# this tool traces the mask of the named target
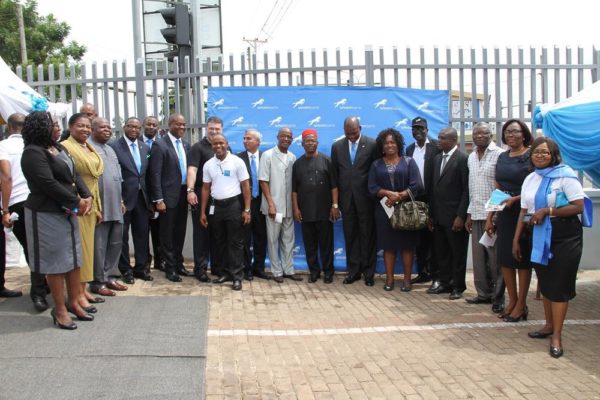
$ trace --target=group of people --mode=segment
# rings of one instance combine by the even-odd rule
[[[502,126],[502,140],[508,151],[495,146],[489,124],[479,123],[473,127],[473,151],[469,156],[458,148],[458,132],[453,128],[441,129],[436,140],[429,136],[427,120],[419,116],[412,120],[413,143],[405,149],[404,137],[395,128],[384,129],[375,140],[363,134],[358,116],[344,120],[344,138],[333,143],[330,156],[318,152],[318,131],[309,128],[300,133],[304,154],[297,158],[289,149],[294,136],[290,128],[280,128],[274,148],[259,152],[262,135],[257,129],[248,129],[243,136],[245,151],[232,155],[219,117],[209,117],[205,137],[192,146],[183,138],[187,129],[184,115],[170,114],[167,133],[158,134],[159,121],[154,117],[126,119],[122,138],[113,139],[109,121],[98,116],[90,103],[69,119],[69,131],[62,135],[51,115],[40,111],[8,118],[9,138],[0,143],[0,167],[3,225],[11,228],[24,248],[31,271],[31,296],[36,310],[47,310],[46,293],[50,292],[54,300],[53,321],[62,329],[76,329],[70,313],[82,321],[90,321],[97,310],[92,304],[127,288],[138,279],[153,281],[150,268],[163,271],[169,281],[178,282],[188,275],[209,283],[208,267],[216,283],[231,282],[233,290],[240,290],[244,279],[302,280],[293,267],[294,221],[300,222],[309,273],[308,282],[333,283],[333,224],[342,217],[348,271],[342,283],[347,285],[363,279],[366,286],[373,286],[377,249],[383,250],[386,292],[394,289],[394,274],[398,252],[403,268],[402,292],[410,292],[414,284],[432,281],[427,294],[448,293],[451,300],[460,299],[465,288],[468,241],[471,233],[476,297],[465,300],[471,304],[487,303],[507,323],[528,319],[527,299],[532,267],[537,268],[547,321],[543,328],[529,334],[533,339],[552,336],[550,353],[555,357],[562,355],[561,332],[569,300],[575,296],[575,277],[582,251],[581,224],[576,216],[584,211],[584,192],[573,171],[562,164],[558,147],[552,140],[542,137],[534,140],[526,124],[513,118]],[[394,230],[386,210],[412,198],[429,204],[430,226],[420,231]],[[193,273],[184,268],[183,250],[189,207],[192,212],[193,244]],[[508,194],[503,211],[488,212],[485,205],[495,188]],[[21,293],[6,289],[0,280],[0,296],[11,297]],[[493,245],[479,243],[483,235],[497,238]],[[271,274],[265,273],[265,257],[268,252]],[[130,230],[134,248],[131,266],[129,244]],[[411,278],[414,258],[419,275]]]

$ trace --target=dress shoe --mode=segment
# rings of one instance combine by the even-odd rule
[[[133,271],[133,276],[136,278],[141,279],[145,281],[153,281],[154,278],[147,272],[145,271]]]
[[[165,262],[162,260],[156,260],[155,258],[154,265],[154,269],[161,271],[165,271]]]
[[[414,284],[426,283],[431,281],[431,277],[426,273],[421,273],[416,277],[411,279],[411,283]]]
[[[224,275],[218,278],[213,280],[212,282],[217,284],[221,284],[232,280],[227,276]]]
[[[78,327],[77,326],[74,322],[72,322],[68,324],[61,324],[58,320],[56,316],[55,309],[52,309],[51,314],[51,315],[53,319],[53,324],[57,326],[61,329],[68,330],[74,330]]]
[[[333,275],[325,275],[323,281],[325,284],[329,284],[333,283]]]
[[[549,351],[550,355],[554,358],[560,358],[564,353],[562,347],[558,347],[550,346],[550,350]]]
[[[451,293],[452,289],[448,286],[444,285],[438,283],[434,288],[434,285],[425,291],[429,294],[434,294]]]
[[[121,277],[122,281],[128,284],[134,284],[135,282],[135,278],[134,280],[133,274],[126,274]]]
[[[92,299],[88,299],[88,302],[94,304],[103,303],[105,302],[104,298],[100,297],[95,297]]]
[[[492,308],[492,312],[498,314],[503,312],[505,307],[504,304],[493,304],[491,310]]]
[[[453,289],[450,294],[449,297],[450,300],[456,300],[462,298],[462,292],[456,289]]]
[[[283,277],[284,278],[290,279],[294,281],[301,281],[304,279],[298,275],[294,273],[295,274],[284,274]]]
[[[548,337],[552,335],[552,332],[532,331],[534,332],[528,332],[528,337],[535,339],[543,339]]]
[[[22,296],[22,291],[10,290],[6,288],[2,288],[1,290],[0,288],[0,297],[5,298],[13,298]]]
[[[248,281],[252,281],[254,278],[252,271],[247,271],[249,272],[244,273],[244,279]]]
[[[194,275],[190,272],[184,267],[181,267],[176,270],[176,272],[181,276],[191,276]]]
[[[33,305],[35,309],[39,312],[41,312],[46,311],[49,307],[49,306],[45,298],[38,296],[36,296],[32,298]]]
[[[268,274],[263,271],[254,270],[253,272],[253,276],[257,278],[259,278],[267,280],[271,279],[271,278]]]
[[[359,280],[360,278],[360,274],[356,274],[358,275],[347,275],[344,279],[342,283],[345,284],[351,284]]]
[[[408,284],[403,282],[400,290],[402,291],[400,292],[410,292],[412,289],[412,284]]]
[[[511,316],[510,314],[505,316],[503,319],[506,322],[515,323],[521,321],[521,320],[526,321],[528,317],[528,309],[526,306],[525,308],[521,315],[516,317]]]
[[[465,299],[466,302],[470,304],[491,304],[491,302],[492,302],[490,298],[482,298],[478,296],[474,297]]]
[[[392,284],[388,284],[386,283],[383,288],[384,288],[385,291],[391,291],[393,290],[395,285],[394,286],[394,282],[390,283]]]
[[[273,280],[278,283],[283,283],[284,281],[284,280],[283,276],[275,276],[274,275]]]
[[[370,287],[374,286],[374,278],[372,277],[366,277],[365,280],[365,285]]]
[[[441,286],[441,282],[436,280],[434,280],[430,286],[427,291],[429,294],[429,292],[438,288]]]
[[[309,284],[310,283],[314,283],[317,282],[320,277],[320,273],[311,273],[308,279]]]
[[[97,288],[91,289],[91,292],[97,294],[104,296],[115,296],[116,294],[115,292],[111,290],[106,287],[99,287],[101,288]]]
[[[166,277],[169,281],[176,282],[181,282],[182,280],[182,279],[177,273],[173,272],[168,272],[166,273]]]
[[[75,315],[78,320],[83,321],[92,321],[94,320],[94,316],[90,314],[86,313],[79,315],[69,306],[67,306],[67,311],[70,313]],[[84,310],[86,309],[82,307]]]
[[[128,286],[121,284],[116,281],[110,281],[106,283],[106,287],[112,290],[119,291],[124,291],[128,290]],[[101,293],[100,293],[98,294],[103,294]]]
[[[211,282],[211,280],[206,273],[198,273],[200,274],[195,274],[195,276],[198,281],[207,283]]]
[[[242,289],[242,284],[241,280],[234,280],[232,286],[232,290],[238,291]]]
[[[86,307],[82,307],[82,309],[88,313],[93,314],[98,312],[96,311],[98,311],[96,307],[89,305],[91,306]]]

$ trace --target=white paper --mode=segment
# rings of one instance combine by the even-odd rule
[[[496,233],[494,233],[490,236],[489,234],[485,233],[484,233],[478,242],[482,245],[489,248],[494,246],[497,237]]]
[[[380,201],[381,204],[389,219],[392,215],[394,210],[394,207],[391,207],[387,206],[386,201],[387,201],[387,197],[383,197]]]
[[[283,219],[283,214],[281,213],[276,213],[275,216],[275,222],[281,224]]]

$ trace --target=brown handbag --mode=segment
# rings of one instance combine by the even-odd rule
[[[390,218],[390,222],[393,229],[397,230],[414,231],[423,229],[427,226],[429,219],[429,210],[428,206],[425,202],[415,201],[412,193],[410,189],[406,189],[411,199],[399,203],[394,206],[394,210]]]

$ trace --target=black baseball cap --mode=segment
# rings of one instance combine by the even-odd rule
[[[418,126],[426,128],[428,127],[427,122],[427,120],[421,117],[417,117],[412,120],[412,127],[414,127]]]

